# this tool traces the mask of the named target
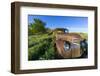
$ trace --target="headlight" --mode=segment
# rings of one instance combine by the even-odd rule
[[[66,41],[64,43],[64,50],[67,51],[70,49],[70,43]]]

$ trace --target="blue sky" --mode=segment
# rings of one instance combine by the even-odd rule
[[[28,15],[28,24],[33,23],[34,23],[34,19],[36,18],[41,20],[46,23],[46,27],[53,29],[58,28],[68,28],[70,32],[88,32],[88,17],[82,17],[68,16],[57,16],[43,15]]]

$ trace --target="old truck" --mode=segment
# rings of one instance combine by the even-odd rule
[[[86,55],[87,53],[86,54],[87,51],[87,46],[86,39],[83,39],[79,34],[75,33],[69,33],[68,29],[62,28],[57,28],[54,30],[55,38],[55,45],[58,55],[63,58],[79,58],[83,56],[85,52]]]

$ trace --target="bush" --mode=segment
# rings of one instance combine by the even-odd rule
[[[52,38],[48,38],[46,39],[45,39],[39,42],[39,43],[28,49],[28,59],[31,60],[37,60],[42,58],[42,57],[45,53],[45,51],[47,51],[49,47],[51,42],[52,42]]]
[[[49,60],[50,59],[54,59],[55,58],[55,54],[54,45],[52,41],[50,44],[50,45],[46,50],[44,54],[41,58],[44,59]]]

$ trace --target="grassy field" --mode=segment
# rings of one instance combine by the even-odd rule
[[[88,33],[76,32],[70,32],[73,33],[80,35],[83,39],[87,39],[88,41]]]
[[[76,33],[79,34],[83,39],[87,39],[88,41],[88,33]]]

